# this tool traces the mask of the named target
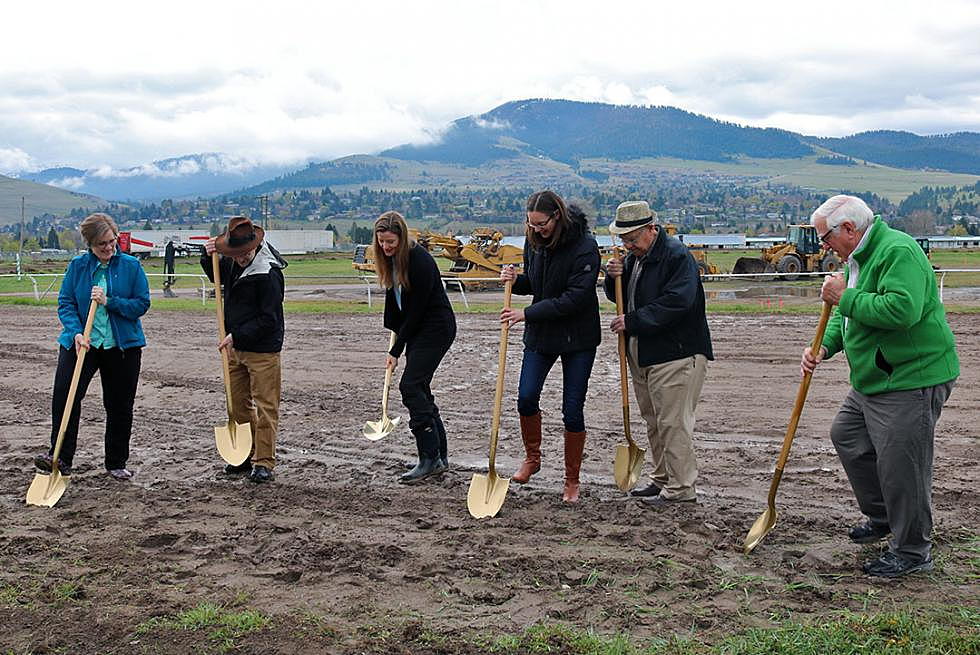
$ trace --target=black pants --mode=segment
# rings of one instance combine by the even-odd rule
[[[409,412],[410,418],[409,425],[412,430],[429,426],[438,412],[430,387],[435,371],[455,338],[455,325],[450,331],[437,335],[427,335],[407,344],[405,352],[405,366],[399,385],[403,403]]]
[[[124,468],[128,459],[133,416],[133,408],[141,364],[141,346],[124,350],[93,348],[86,354],[59,459],[70,468],[76,449],[81,402],[95,373],[99,370],[103,389],[103,403],[106,411],[105,432],[105,469],[110,470]],[[53,389],[51,447],[49,454],[53,453],[77,359],[74,348],[68,349],[61,347]]]

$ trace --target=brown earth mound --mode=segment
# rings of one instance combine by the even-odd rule
[[[880,547],[849,544],[845,528],[861,518],[827,434],[828,425],[847,389],[847,365],[840,356],[818,368],[778,497],[779,524],[750,557],[741,554],[745,533],[762,510],[799,381],[798,359],[816,324],[813,315],[710,316],[717,360],[711,364],[698,413],[696,441],[701,467],[699,504],[655,511],[625,497],[612,483],[612,458],[622,433],[615,340],[603,337],[585,412],[589,431],[580,505],[561,503],[560,369],[553,372],[546,387],[543,471],[524,487],[512,483],[500,516],[477,522],[466,510],[466,492],[473,473],[485,470],[499,331],[492,315],[461,315],[459,336],[432,385],[450,435],[451,471],[414,488],[395,483],[415,455],[406,427],[378,443],[361,438],[363,421],[378,418],[386,336],[376,315],[289,315],[277,481],[263,487],[223,476],[211,429],[224,422],[224,400],[211,315],[152,310],[144,322],[148,340],[137,404],[129,484],[112,481],[102,471],[102,393],[96,379],[85,401],[75,475],[63,499],[52,509],[24,506],[33,455],[43,450],[50,427],[50,396],[58,322],[52,308],[0,309],[0,608],[0,647],[17,652],[191,652],[203,633],[174,631],[151,621],[208,602],[234,609],[247,607],[279,620],[249,637],[241,652],[363,652],[393,629],[397,640],[424,630],[443,635],[516,633],[530,624],[561,622],[606,633],[628,632],[639,638],[692,633],[709,638],[786,619],[804,621],[847,608],[859,611],[892,603],[977,604],[976,564],[963,544],[977,535],[979,320],[969,315],[951,316],[963,365],[961,381],[943,413],[936,442],[934,496],[937,571],[888,583],[864,577],[858,567]],[[514,400],[521,353],[519,327],[511,337],[498,468],[509,475],[522,455]],[[389,413],[407,418],[394,388]],[[632,432],[642,435],[638,414]]]

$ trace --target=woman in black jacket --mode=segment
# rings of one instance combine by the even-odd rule
[[[546,376],[558,358],[562,359],[563,381],[562,409],[564,428],[565,479],[562,500],[571,503],[578,502],[579,476],[586,435],[583,409],[590,376],[601,334],[596,286],[600,262],[597,244],[589,230],[584,213],[573,205],[568,208],[556,193],[546,190],[531,194],[526,205],[526,237],[523,274],[517,275],[512,266],[501,270],[501,281],[513,280],[513,293],[532,295],[532,304],[524,309],[506,309],[501,312],[501,322],[525,322],[523,359],[518,392],[518,409],[526,459],[511,479],[522,484],[540,470],[541,420],[539,401]]]
[[[376,267],[381,285],[386,288],[384,316],[384,327],[395,333],[395,340],[386,357],[386,365],[393,369],[397,366],[399,357],[404,350],[406,362],[399,386],[403,402],[410,414],[409,426],[416,440],[419,462],[413,469],[400,476],[399,482],[414,483],[448,469],[448,446],[446,432],[429,386],[436,369],[453,342],[456,334],[456,321],[436,264],[427,251],[412,240],[403,216],[394,210],[381,215],[374,224],[374,247]]]

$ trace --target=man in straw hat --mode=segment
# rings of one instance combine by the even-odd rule
[[[216,251],[222,255],[219,262],[223,290],[226,336],[217,347],[228,351],[233,404],[231,418],[238,423],[251,422],[253,437],[253,453],[239,466],[225,465],[225,474],[250,474],[250,480],[258,483],[272,481],[275,462],[275,450],[281,389],[281,366],[280,361],[284,332],[283,304],[284,294],[284,279],[282,270],[287,264],[264,239],[264,230],[245,216],[233,216],[224,234],[207,240],[201,260],[202,269],[213,282],[212,254]]]
[[[705,312],[705,297],[697,265],[687,248],[655,223],[656,215],[645,201],[630,201],[618,205],[614,222],[609,225],[610,234],[619,235],[628,254],[624,260],[614,258],[609,261],[604,285],[607,297],[614,301],[615,277],[623,276],[625,314],[616,316],[609,326],[614,333],[627,335],[627,357],[639,408],[646,423],[652,467],[651,483],[629,492],[647,505],[664,507],[671,504],[696,501],[697,464],[692,439],[696,407],[705,377],[707,361],[714,359]]]

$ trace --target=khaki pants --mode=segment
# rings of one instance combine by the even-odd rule
[[[275,451],[281,390],[281,353],[259,353],[231,350],[229,356],[230,378],[233,404],[232,419],[239,423],[249,422],[252,428],[253,440],[252,463],[272,470],[275,465]]]
[[[705,356],[699,354],[673,361],[645,367],[639,367],[633,357],[628,358],[635,393],[640,411],[646,423],[652,469],[651,480],[662,489],[661,496],[668,500],[688,500],[696,498],[697,463],[692,440],[696,408],[705,377],[707,361]]]

